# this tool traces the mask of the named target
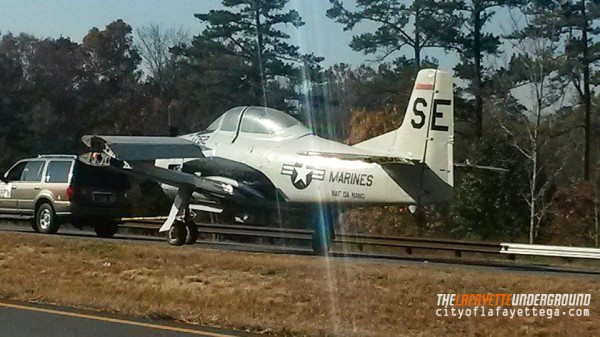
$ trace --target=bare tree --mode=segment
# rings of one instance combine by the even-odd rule
[[[149,75],[163,87],[170,82],[174,66],[176,61],[175,57],[170,51],[171,47],[187,44],[190,40],[189,32],[181,27],[175,28],[163,29],[157,24],[152,24],[136,29],[136,35],[138,44],[138,48],[143,61],[143,66],[149,71]]]
[[[507,119],[500,122],[501,126],[513,141],[513,145],[521,152],[528,162],[529,193],[524,197],[529,209],[529,243],[533,243],[538,234],[539,227],[553,198],[549,196],[550,188],[554,185],[555,179],[567,163],[567,152],[573,142],[563,142],[561,146],[556,146],[555,137],[570,136],[570,129],[559,130],[556,121],[556,114],[564,102],[567,83],[553,80],[565,59],[560,53],[561,43],[555,36],[548,35],[547,28],[552,29],[551,13],[535,8],[525,8],[521,17],[525,22],[524,28],[515,16],[513,16],[514,32],[508,37],[515,52],[503,76],[504,84],[514,95],[508,95],[504,98],[515,97],[519,99],[504,99],[504,108],[513,111],[521,110],[511,124]],[[524,130],[525,137],[518,137],[519,129]]]

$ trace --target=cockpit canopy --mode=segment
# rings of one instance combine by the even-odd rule
[[[227,111],[211,124],[207,128],[204,133],[219,131],[237,132],[239,126],[239,133],[245,133],[261,135],[280,135],[285,134],[287,130],[294,129],[294,134],[299,131],[303,133],[311,132],[303,126],[302,123],[290,115],[278,110],[266,107],[249,106],[251,107],[239,107],[233,108]]]

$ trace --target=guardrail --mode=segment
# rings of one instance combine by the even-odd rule
[[[422,238],[394,237],[354,233],[336,233],[335,243],[355,246],[360,252],[364,251],[365,246],[373,246],[403,249],[410,256],[414,250],[421,250],[453,252],[456,257],[460,257],[465,253],[493,254],[498,256],[500,248],[498,244],[494,243],[473,242],[465,241]],[[199,234],[213,234],[213,241],[221,241],[224,236],[252,237],[256,238],[279,239],[310,242],[313,230],[286,228],[262,227],[258,226],[214,224],[208,223],[198,223]],[[132,228],[144,230],[157,230],[160,224],[158,219],[148,219],[129,221],[120,226],[124,228]]]
[[[542,245],[526,244],[502,243],[500,245],[500,253],[504,254],[519,255],[546,256],[568,258],[599,259],[600,259],[600,249],[594,248],[571,247],[565,246]]]
[[[403,249],[409,256],[416,250],[453,252],[456,257],[462,257],[463,253],[489,254],[498,256],[505,255],[513,261],[517,255],[542,256],[565,258],[600,259],[600,249],[559,246],[504,243],[473,242],[457,240],[388,236],[354,233],[336,233],[335,243],[356,247],[360,252],[364,251],[365,246],[382,247]],[[199,233],[211,235],[213,241],[222,241],[225,236],[238,237],[259,238],[271,240],[277,239],[310,242],[313,230],[302,229],[282,228],[242,225],[234,225],[203,223],[198,224]],[[154,231],[158,230],[163,218],[134,218],[126,220],[120,227]]]
[[[409,255],[413,254],[413,250],[424,250],[453,252],[456,257],[462,257],[463,253],[489,254],[499,256],[505,256],[513,260],[519,255],[557,257],[600,260],[600,248],[591,248],[547,245],[537,245],[510,243],[495,243],[423,238],[388,236],[354,233],[336,233],[335,243],[354,246],[362,253],[365,246],[397,248],[402,249]],[[279,239],[310,242],[312,235],[312,230],[241,225],[232,225],[205,223],[198,223],[199,233],[212,235],[212,241],[222,241],[226,236],[233,237],[264,238],[271,240]],[[120,227],[150,231],[154,236],[157,232],[165,217],[147,217],[145,218],[124,218]],[[28,219],[27,217],[3,215],[1,219],[16,220]]]

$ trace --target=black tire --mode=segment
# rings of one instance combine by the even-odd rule
[[[94,226],[94,229],[98,237],[105,238],[112,238],[118,231],[118,223],[113,221],[109,221],[107,222],[99,223]]]
[[[171,227],[167,234],[167,240],[170,245],[179,246],[183,245],[185,243],[187,235],[187,231],[186,227],[184,223],[180,221],[175,221]]]
[[[186,233],[185,244],[190,245],[195,244],[199,236],[198,227],[195,222],[191,221],[190,221],[186,223]]]
[[[39,230],[36,224],[36,218],[34,215],[34,217],[30,219],[30,224],[32,228],[35,231],[33,232],[39,233]]]
[[[35,215],[35,228],[36,232],[47,234],[54,234],[59,230],[60,224],[57,218],[53,208],[51,204],[47,203],[42,203],[37,207]]]

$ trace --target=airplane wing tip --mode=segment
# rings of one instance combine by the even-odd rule
[[[509,172],[510,170],[505,168],[489,166],[482,165],[478,165],[467,163],[454,163],[454,166],[458,168],[468,168],[485,170],[501,172],[503,173],[505,172]]]

